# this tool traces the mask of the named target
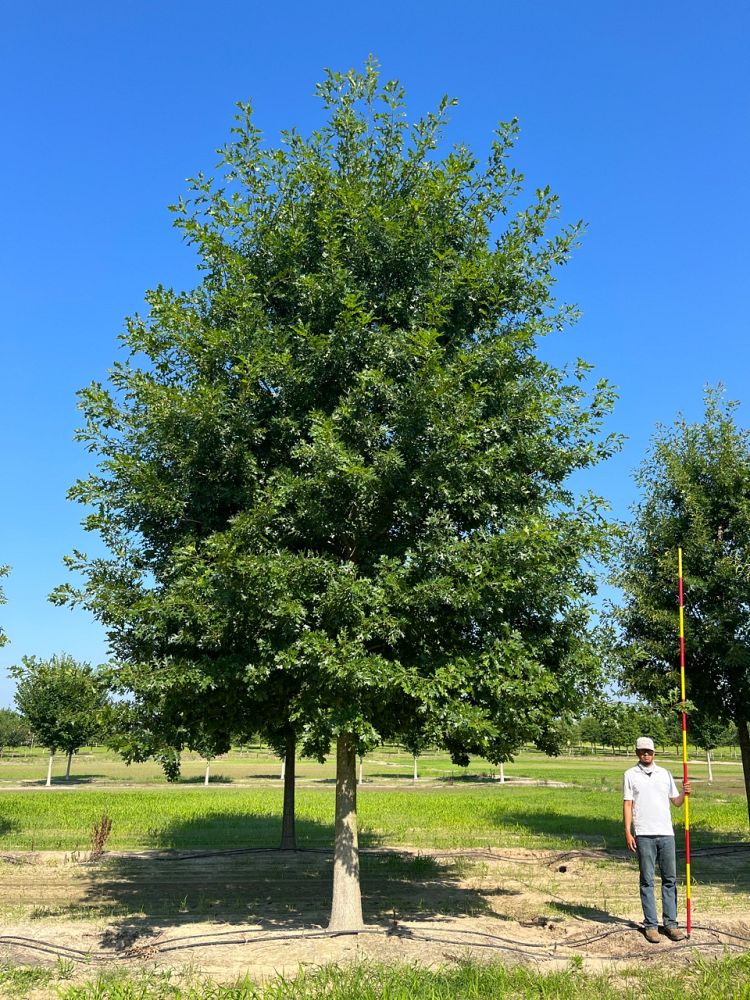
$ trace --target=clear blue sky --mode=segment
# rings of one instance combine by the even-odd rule
[[[173,229],[166,206],[186,190],[185,177],[215,165],[214,151],[227,137],[235,100],[253,98],[258,122],[271,142],[285,126],[310,127],[319,113],[312,89],[326,67],[345,70],[374,53],[387,76],[402,80],[414,115],[431,110],[444,92],[459,98],[449,137],[484,150],[496,121],[518,115],[523,129],[515,161],[533,187],[548,183],[561,195],[564,219],[587,219],[589,233],[560,285],[565,298],[579,302],[584,320],[545,348],[559,362],[581,355],[619,387],[621,398],[611,427],[628,435],[626,448],[591,480],[623,517],[635,495],[630,473],[642,458],[656,422],[671,422],[678,410],[699,416],[703,384],[724,381],[732,398],[750,400],[750,345],[747,302],[750,217],[747,182],[750,142],[749,6],[737,0],[722,3],[560,0],[354,4],[139,0],[125,4],[42,1],[29,5],[4,3],[0,59],[4,153],[1,161],[3,201],[2,284],[0,562],[13,566],[0,619],[12,643],[0,651],[0,704],[11,704],[13,687],[4,670],[26,653],[46,656],[62,650],[95,663],[107,658],[102,630],[84,614],[49,606],[46,594],[67,576],[61,558],[75,546],[92,552],[95,543],[78,528],[82,510],[65,499],[66,489],[88,469],[88,455],[73,441],[76,389],[104,375],[115,358],[123,317],[141,308],[144,290],[160,282],[183,288],[194,283],[193,260]]]

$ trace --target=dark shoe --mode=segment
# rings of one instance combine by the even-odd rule
[[[660,943],[661,939],[657,928],[652,926],[644,928],[644,935],[647,941],[651,943]]]
[[[667,937],[672,941],[680,941],[685,939],[686,937],[685,933],[677,927],[665,927],[664,931]]]

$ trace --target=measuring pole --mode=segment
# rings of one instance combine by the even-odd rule
[[[679,604],[680,669],[682,712],[683,782],[688,782],[687,725],[687,719],[684,706],[686,699],[685,670],[684,606],[682,554],[682,548],[678,548]],[[690,938],[692,928],[691,905],[691,866],[690,843],[689,795],[685,795],[684,806],[685,850],[686,858],[686,933]]]

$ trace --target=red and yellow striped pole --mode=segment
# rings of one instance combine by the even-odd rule
[[[688,782],[687,725],[687,719],[685,709],[686,694],[685,675],[684,601],[683,582],[682,548],[678,548],[679,604],[680,671],[681,687],[682,715],[683,782]],[[686,933],[690,938],[692,926],[691,905],[691,871],[690,838],[689,795],[685,795],[684,803],[685,855],[686,857]]]

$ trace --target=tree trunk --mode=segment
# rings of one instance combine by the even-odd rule
[[[204,786],[208,786],[210,778],[210,760],[206,759],[206,764],[204,780]]]
[[[418,781],[418,755],[414,753],[413,758],[413,781],[416,782]]]
[[[73,753],[74,752],[70,751],[67,756],[67,761],[65,778],[66,782],[70,780],[70,774],[72,761]]]
[[[504,764],[502,761],[499,765],[500,777],[500,782],[505,784]]]
[[[356,755],[353,737],[349,734],[339,736],[337,744],[336,801],[332,908],[328,929],[332,931],[358,931],[364,927],[362,911],[359,869],[356,803]]]
[[[359,767],[358,784],[362,785],[363,781],[363,762],[364,758],[360,755],[359,762]]]
[[[706,756],[708,772],[708,779],[709,783],[713,783],[713,781],[711,750],[707,748],[706,752]]]
[[[285,780],[286,762],[286,758],[284,757],[281,762],[280,779],[283,783]]]
[[[747,720],[738,720],[737,725],[739,736],[740,751],[742,759],[743,773],[745,787],[748,816],[750,821],[750,734]]]
[[[295,807],[295,761],[296,743],[293,735],[286,735],[285,757],[283,771],[284,783],[282,828],[280,850],[296,850]]]
[[[46,784],[47,788],[51,786],[51,782],[52,766],[54,754],[50,754],[48,764],[48,768]]]

